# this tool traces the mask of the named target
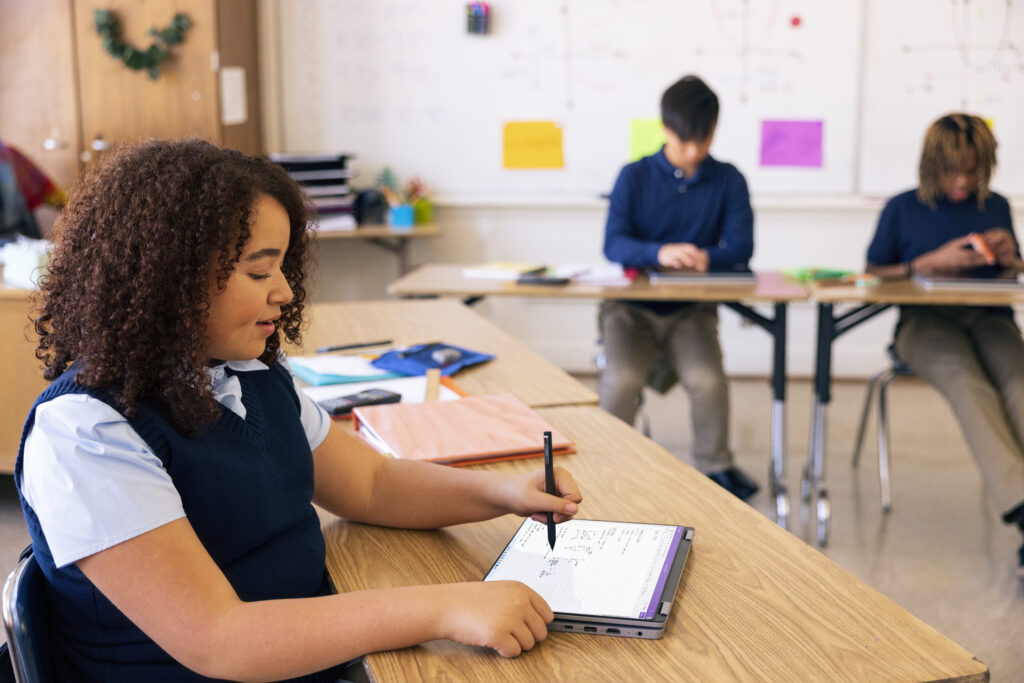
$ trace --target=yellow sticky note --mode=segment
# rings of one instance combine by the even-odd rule
[[[661,120],[657,118],[641,118],[630,120],[630,148],[629,161],[635,161],[658,151],[665,142],[665,138]]]
[[[527,169],[564,168],[563,145],[563,136],[561,127],[550,121],[520,121],[505,123],[503,134],[503,166],[507,169]]]
[[[984,117],[986,118],[983,119],[990,130],[994,133],[995,129],[994,120],[991,118]]]

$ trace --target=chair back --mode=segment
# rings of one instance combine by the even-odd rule
[[[46,580],[34,556],[29,552],[9,575],[3,589],[2,602],[3,618],[16,682],[21,683],[42,683],[53,680],[52,654],[46,593]]]

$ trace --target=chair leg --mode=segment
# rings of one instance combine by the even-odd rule
[[[889,512],[891,508],[890,473],[889,442],[889,433],[887,415],[887,385],[897,376],[891,370],[879,384],[878,395],[879,414],[878,419],[878,457],[881,505],[884,512]]]
[[[868,382],[864,401],[859,422],[852,462],[852,466],[855,470],[859,464],[859,460],[867,424],[868,417],[875,390],[881,377],[890,371],[885,369],[872,376]]]
[[[641,430],[644,435],[649,438],[651,437],[650,419],[648,414],[644,407],[644,398],[643,389],[641,389],[638,395],[637,408],[637,416],[639,417],[641,424]]]

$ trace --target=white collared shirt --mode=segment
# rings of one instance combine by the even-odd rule
[[[38,517],[57,567],[66,565],[185,516],[181,499],[162,463],[122,415],[102,401],[85,394],[64,394],[37,407],[35,421],[25,441],[22,493]],[[258,360],[230,362],[207,369],[215,400],[244,419],[246,415],[240,380],[225,373],[225,366],[237,371],[269,371],[268,366]],[[312,450],[324,441],[330,426],[330,416],[295,385],[300,402],[300,418]],[[279,360],[292,373],[283,354]]]

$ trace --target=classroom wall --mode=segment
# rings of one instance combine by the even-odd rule
[[[390,164],[403,176],[420,173],[435,190],[440,238],[413,241],[412,263],[477,263],[489,260],[560,262],[599,261],[606,205],[596,194],[608,191],[617,169],[628,159],[630,122],[655,115],[661,90],[683,72],[700,72],[719,92],[724,110],[713,154],[738,164],[751,181],[756,215],[755,269],[819,266],[859,269],[884,197],[913,185],[920,138],[928,121],[953,108],[980,111],[990,119],[1001,142],[1001,165],[993,186],[1009,196],[1024,196],[1024,127],[1014,125],[1024,104],[1024,58],[1015,47],[1024,19],[1008,0],[692,0],[525,0],[491,3],[496,23],[490,36],[467,36],[458,21],[466,3],[454,0],[365,2],[353,0],[262,1],[261,50],[267,150],[356,152],[356,186],[369,185],[380,166]],[[480,311],[559,365],[575,372],[589,369],[597,335],[595,302],[493,298],[478,305]],[[348,240],[323,244],[316,300],[378,299],[396,274],[394,259],[372,244]],[[565,170],[513,171],[502,168],[501,125],[512,119],[550,119],[565,125]],[[822,167],[767,167],[760,165],[762,119],[823,120]],[[838,341],[833,365],[836,376],[864,377],[883,366],[896,312],[886,312]],[[768,375],[770,347],[765,334],[723,307],[721,325],[726,367],[731,374]],[[814,306],[800,303],[789,311],[789,362],[792,376],[813,373]],[[1013,204],[1018,227],[1024,217],[1024,201]]]

